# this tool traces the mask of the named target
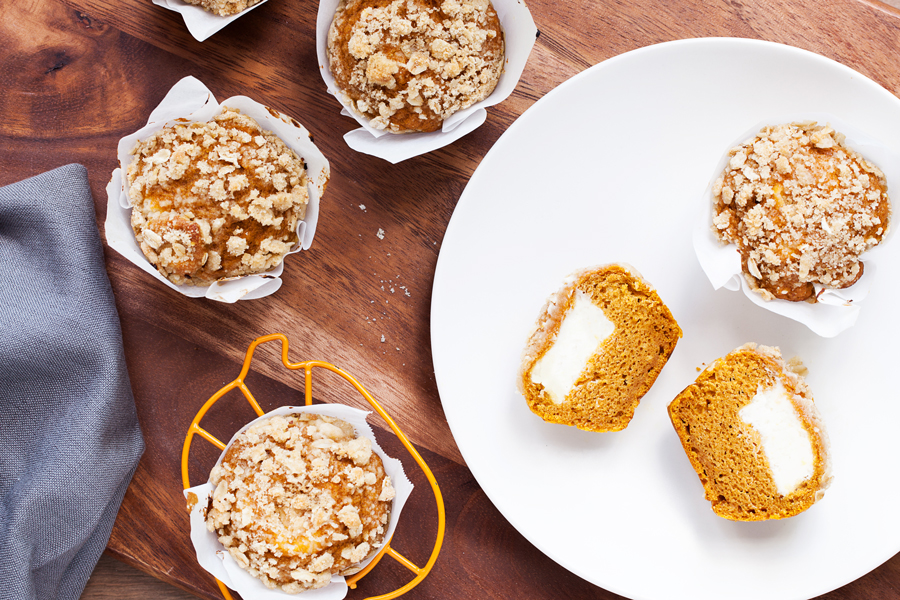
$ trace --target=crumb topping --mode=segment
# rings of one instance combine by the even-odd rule
[[[353,574],[355,565],[380,548],[386,532],[394,493],[390,478],[385,473],[380,457],[372,451],[371,441],[365,437],[357,437],[353,427],[340,419],[307,413],[271,417],[251,427],[235,440],[222,461],[211,473],[209,482],[215,486],[206,517],[208,530],[216,533],[235,561],[271,589],[280,588],[290,594],[326,586],[334,574]]]
[[[143,253],[162,275],[176,284],[209,285],[219,279],[264,272],[278,265],[286,254],[298,241],[296,230],[298,222],[304,218],[308,201],[306,168],[303,160],[272,133],[261,129],[256,120],[224,106],[222,112],[210,122],[181,124],[164,128],[136,146],[132,151],[134,158],[127,171],[129,197],[133,208],[131,221],[137,241]]]
[[[190,4],[197,5],[207,11],[220,16],[228,16],[239,13],[261,2],[261,0],[184,0]]]
[[[431,131],[439,129],[444,119],[486,97],[493,91],[503,70],[504,56],[504,38],[497,15],[488,0],[342,0],[329,32],[328,46],[331,70],[346,103],[369,119],[373,128],[392,132]]]
[[[713,186],[714,212],[713,227],[720,241],[737,244],[741,257],[744,274],[751,286],[767,299],[778,298],[792,301],[815,300],[815,283],[832,288],[845,288],[856,282],[863,273],[863,264],[858,257],[879,243],[888,230],[890,209],[885,176],[875,165],[844,145],[844,136],[827,125],[817,125],[814,121],[766,127],[752,140],[731,150],[729,164]]]

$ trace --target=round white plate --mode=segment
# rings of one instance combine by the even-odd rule
[[[713,290],[693,255],[691,232],[711,171],[736,135],[772,115],[805,111],[833,114],[900,152],[900,101],[867,78],[831,60],[790,47],[741,39],[697,39],[661,44],[618,56],[579,74],[541,99],[504,133],[475,172],[452,215],[438,261],[432,300],[432,348],[437,382],[447,419],[468,466],[492,501],[517,530],[560,565],[604,588],[633,599],[800,599],[826,593],[866,573],[900,550],[900,480],[895,473],[900,455],[900,403],[895,399],[900,281],[892,272],[884,273],[871,291],[856,325],[832,340],[818,337],[802,325],[757,307],[741,294]],[[697,368],[748,341],[780,346],[787,358],[798,354],[809,366],[809,383],[831,436],[835,480],[823,500],[801,515],[782,521],[737,524],[715,516],[668,420],[666,404],[697,377]],[[545,298],[576,268],[615,261],[631,263],[654,284],[685,332],[673,355],[624,432],[597,434],[546,423],[529,411],[515,384],[521,351]],[[900,241],[885,246],[885,265],[899,265]]]

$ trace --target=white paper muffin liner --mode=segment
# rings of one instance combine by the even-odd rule
[[[244,600],[278,600],[301,597],[305,600],[338,600],[345,597],[348,587],[343,576],[333,576],[330,584],[325,587],[296,594],[289,594],[279,589],[273,590],[266,587],[261,580],[252,576],[238,565],[220,542],[216,533],[208,531],[202,512],[214,488],[207,482],[184,491],[185,497],[191,492],[199,498],[190,513],[190,535],[200,565],[229,588],[238,592]],[[288,406],[279,408],[264,415],[247,424],[236,433],[220,456],[216,464],[220,464],[227,451],[238,435],[256,423],[271,417],[299,413],[311,413],[339,418],[353,425],[358,435],[368,437],[372,442],[373,450],[382,460],[386,474],[390,477],[395,493],[384,543],[389,542],[394,534],[401,512],[413,489],[413,485],[407,477],[399,460],[387,456],[378,444],[373,431],[366,421],[369,412],[339,404],[323,404],[311,406],[294,407]],[[357,565],[361,569],[374,559],[374,554]]]
[[[187,28],[193,37],[201,42],[205,40],[235,20],[268,1],[264,0],[238,13],[228,16],[220,16],[205,10],[199,6],[190,4],[182,0],[152,0],[153,4],[181,14]]]
[[[131,206],[127,191],[127,180],[124,174],[134,158],[130,153],[137,143],[178,120],[205,122],[218,115],[223,105],[236,109],[255,120],[264,129],[272,132],[306,162],[309,200],[305,218],[297,224],[299,246],[286,254],[309,249],[314,237],[318,218],[319,203],[330,176],[329,163],[311,140],[309,132],[296,121],[244,96],[234,96],[219,104],[205,85],[194,77],[186,77],[176,84],[151,114],[145,127],[119,141],[118,148],[119,168],[114,170],[107,188],[108,200],[105,227],[108,244],[127,259],[169,287],[188,297],[203,297],[228,303],[267,296],[280,289],[284,258],[274,269],[262,274],[224,279],[207,286],[176,285],[161,275],[144,255],[136,241],[131,224]]]
[[[760,307],[804,324],[817,335],[828,338],[833,337],[854,325],[861,309],[860,305],[867,296],[880,269],[884,246],[889,243],[893,226],[895,198],[900,198],[900,158],[886,144],[843,121],[834,115],[825,113],[805,113],[801,114],[778,115],[759,123],[736,139],[734,143],[723,149],[723,153],[702,196],[696,224],[693,234],[693,246],[701,266],[715,289],[723,288],[733,291],[741,289],[748,299]],[[724,170],[729,159],[728,152],[733,148],[753,139],[764,126],[803,121],[816,121],[820,124],[827,124],[846,136],[845,146],[854,150],[881,169],[886,177],[892,210],[888,231],[878,246],[863,254],[864,273],[855,284],[845,289],[831,289],[815,283],[818,303],[794,302],[778,299],[766,300],[758,293],[752,290],[742,273],[740,257],[735,244],[724,245],[714,236],[712,220],[714,208],[712,186]]]
[[[327,45],[328,33],[340,0],[320,0],[316,24],[317,54],[321,74],[329,92],[336,98],[343,108],[341,113],[354,119],[362,126],[343,135],[349,147],[359,152],[378,157],[394,164],[438,149],[450,144],[479,127],[486,119],[486,108],[502,102],[511,95],[518,83],[536,39],[538,32],[531,14],[523,0],[492,0],[492,4],[497,13],[505,38],[505,61],[504,70],[494,91],[486,98],[461,111],[456,112],[444,121],[440,131],[425,133],[406,133],[400,134],[376,130],[369,125],[369,119],[349,108],[338,91],[329,64]]]

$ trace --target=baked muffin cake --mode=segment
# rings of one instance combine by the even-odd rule
[[[504,36],[496,13],[488,0],[341,0],[328,34],[328,51],[330,68],[343,102],[369,121],[374,129],[392,133],[437,131],[447,117],[489,96],[499,80],[504,64]]]
[[[265,272],[275,267],[298,241],[297,225],[305,217],[308,200],[306,167],[303,159],[270,132],[263,130],[256,121],[236,110],[223,107],[222,112],[207,123],[186,123],[164,128],[139,144],[132,151],[134,158],[127,170],[128,195],[133,208],[131,219],[136,239],[143,253],[162,275],[176,284],[207,286],[220,279]]]
[[[359,570],[359,563],[376,552],[384,540],[394,495],[392,484],[368,438],[357,436],[352,425],[340,419],[309,413],[298,413],[285,416],[277,416],[258,422],[239,435],[209,477],[215,487],[206,515],[207,529],[218,534],[220,541],[239,565],[270,588],[295,593],[326,586],[334,574],[349,575]]]
[[[584,430],[602,432],[622,430],[628,425],[640,400],[651,387],[673,351],[682,333],[671,313],[653,288],[636,272],[622,265],[612,264],[578,271],[566,279],[563,285],[545,304],[525,348],[518,378],[518,387],[533,412],[548,422],[571,425]]]
[[[880,169],[844,145],[844,136],[826,125],[817,125],[814,121],[763,127],[755,138],[731,150],[729,164],[713,186],[714,215],[713,228],[721,242],[736,244],[741,255],[742,269],[749,285],[767,299],[777,298],[792,301],[815,301],[815,284],[836,289],[848,287],[857,281],[864,271],[859,256],[879,243],[888,230],[890,209],[885,176]]]
[[[239,13],[259,3],[262,0],[184,0],[190,4],[197,5],[207,11],[220,16],[228,16]]]
[[[801,363],[785,364],[778,349],[750,343],[717,360],[706,368],[697,379],[672,401],[668,408],[670,418],[691,464],[697,473],[715,514],[731,520],[753,521],[791,517],[807,509],[822,497],[831,480],[831,473],[827,435],[810,391],[799,373],[805,371]]]

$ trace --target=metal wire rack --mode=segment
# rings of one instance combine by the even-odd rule
[[[425,566],[420,567],[396,551],[391,545],[393,538],[387,541],[372,561],[362,570],[346,579],[349,589],[355,589],[358,581],[371,571],[386,554],[416,575],[413,579],[398,589],[381,595],[369,597],[364,600],[389,600],[401,596],[419,584],[428,574],[437,560],[445,532],[445,508],[438,484],[427,464],[395,422],[358,380],[347,372],[327,362],[313,360],[294,363],[288,360],[289,341],[285,335],[277,333],[258,338],[250,344],[239,376],[214,394],[200,409],[190,424],[183,446],[181,468],[184,489],[191,488],[188,471],[191,444],[196,434],[221,450],[227,448],[225,444],[200,426],[200,422],[211,407],[233,389],[238,388],[257,415],[262,416],[264,412],[244,381],[249,371],[255,349],[261,344],[272,341],[281,341],[281,359],[284,366],[292,371],[303,370],[305,375],[305,405],[312,405],[312,369],[319,368],[336,373],[348,382],[358,391],[389,426],[424,473],[431,486],[437,506],[438,528],[432,552]],[[220,580],[215,579],[225,600],[234,600],[227,587]]]

